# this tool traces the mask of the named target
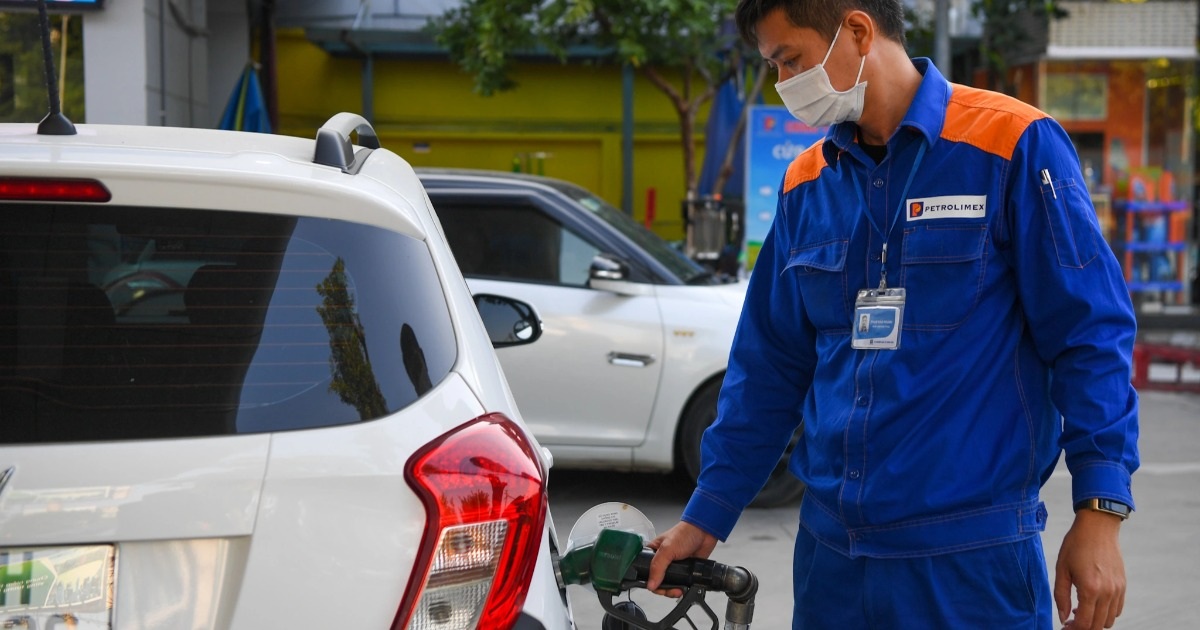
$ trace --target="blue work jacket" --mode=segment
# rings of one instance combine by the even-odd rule
[[[822,542],[850,556],[911,557],[963,550],[1028,538],[1043,530],[1047,515],[1038,493],[1065,451],[1075,499],[1111,498],[1132,506],[1131,475],[1138,465],[1137,395],[1129,382],[1136,321],[1121,268],[1102,235],[1072,144],[1059,124],[1033,107],[1000,94],[948,83],[927,59],[913,60],[924,81],[878,165],[856,143],[857,124],[842,123],[791,163],[780,190],[777,214],[754,267],[718,405],[718,418],[702,438],[702,472],[683,518],[723,540],[762,485],[803,417],[803,431],[788,468],[808,485],[800,522]],[[885,241],[888,286],[907,290],[898,350],[852,349],[851,340],[857,292],[880,284]]]

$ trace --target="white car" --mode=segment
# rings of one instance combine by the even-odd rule
[[[473,291],[514,297],[538,308],[546,333],[536,345],[501,350],[498,355],[530,429],[564,467],[670,471],[677,468],[693,476],[698,473],[700,436],[715,418],[717,398],[745,294],[745,282],[722,282],[647,229],[583,188],[551,178],[500,172],[418,168],[417,173],[428,191],[458,262]],[[774,506],[796,501],[804,485],[788,472],[782,459],[754,505]]]
[[[547,509],[548,454],[526,430],[491,345],[537,345],[541,324],[528,303],[468,292],[419,180],[405,160],[381,148],[364,118],[338,113],[311,139],[211,130],[79,124],[72,135],[42,135],[35,124],[0,124],[0,628],[174,629],[379,628],[505,628],[567,630],[574,625],[554,569],[555,539]]]

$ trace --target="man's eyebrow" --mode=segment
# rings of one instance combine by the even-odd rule
[[[785,44],[779,44],[776,48],[772,50],[770,54],[764,57],[764,59],[770,60],[778,58],[784,51],[788,46]]]

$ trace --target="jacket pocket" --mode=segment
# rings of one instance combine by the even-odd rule
[[[850,316],[847,303],[846,272],[847,240],[832,240],[791,249],[790,256],[782,275],[791,276],[798,285],[804,302],[804,307],[815,328],[824,332],[849,329]]]
[[[905,317],[904,328],[918,330],[952,330],[958,327],[976,307],[981,296],[986,260],[987,225],[982,224],[962,224],[950,226],[919,226],[905,230],[902,259],[901,286],[906,289]]]
[[[1097,256],[1098,249],[1096,239],[1097,230],[1091,226],[1094,209],[1085,189],[1075,184],[1074,179],[1057,180],[1049,185],[1042,185],[1043,207],[1059,265],[1071,268],[1083,268]]]

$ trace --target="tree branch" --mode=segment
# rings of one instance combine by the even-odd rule
[[[650,65],[645,65],[640,68],[644,76],[661,91],[665,93],[677,112],[681,114],[685,111],[686,105],[684,99],[677,89],[659,73],[655,67]]]
[[[736,126],[726,150],[722,163],[714,180],[713,188],[710,192],[714,195],[721,194],[733,170],[733,162],[747,123],[750,105],[757,100],[762,91],[768,72],[765,66],[759,65],[753,86],[750,91],[743,99],[743,106]]]

